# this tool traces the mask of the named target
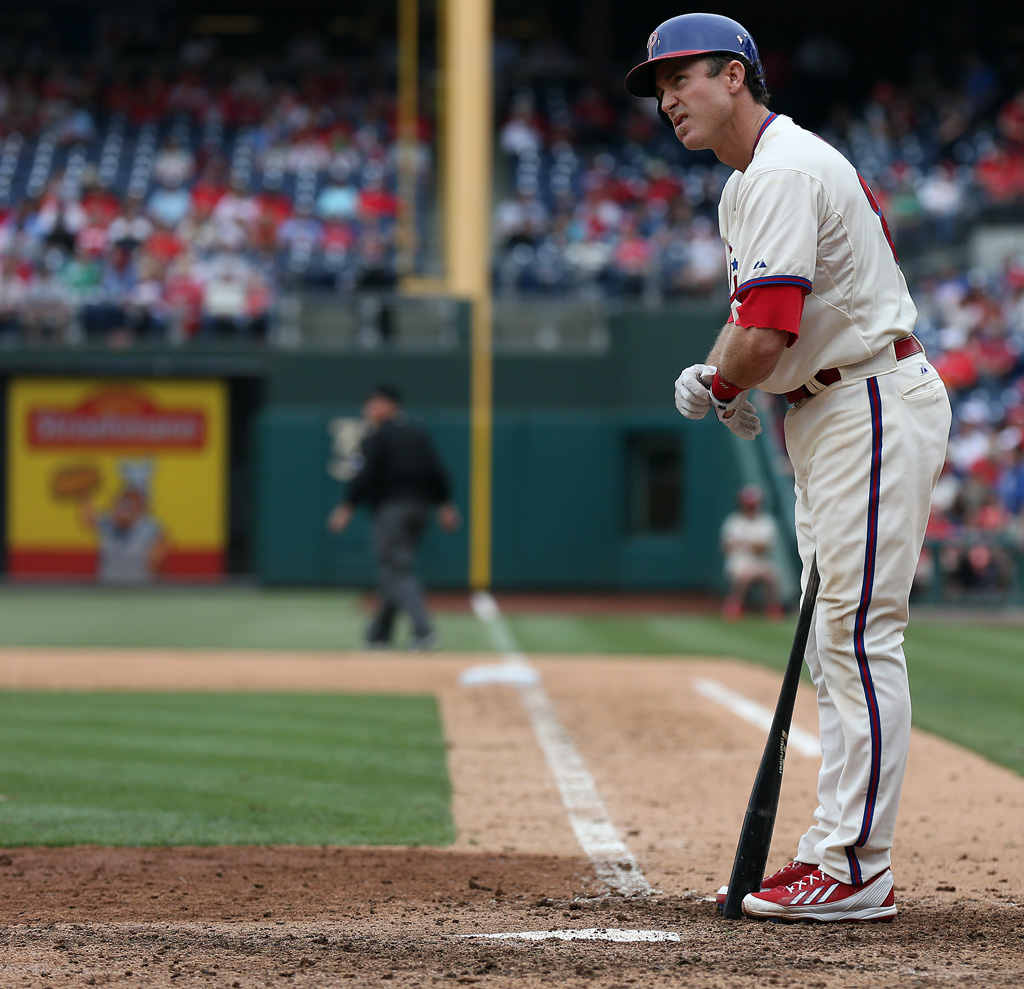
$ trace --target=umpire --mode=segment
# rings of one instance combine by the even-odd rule
[[[349,524],[358,505],[365,504],[371,510],[373,556],[378,576],[380,597],[378,608],[364,636],[369,648],[386,648],[391,642],[395,620],[400,611],[407,612],[413,629],[408,648],[423,651],[437,647],[438,639],[415,569],[415,556],[432,507],[437,504],[439,524],[446,530],[455,530],[460,524],[460,514],[450,499],[450,480],[429,436],[409,419],[403,408],[400,393],[387,383],[375,386],[364,398],[363,415],[369,427],[361,447],[361,469],[349,484],[345,500],[330,513],[327,524],[330,532],[341,533]]]

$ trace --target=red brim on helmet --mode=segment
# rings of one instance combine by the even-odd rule
[[[670,52],[645,61],[634,67],[627,75],[625,79],[625,89],[632,95],[638,97],[653,97],[657,96],[655,78],[658,67],[658,63],[662,63],[670,59],[709,54],[716,50],[702,49]]]

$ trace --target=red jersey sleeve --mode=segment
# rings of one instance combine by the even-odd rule
[[[806,291],[802,286],[784,284],[754,285],[742,296],[734,321],[741,327],[754,327],[774,329],[790,334],[789,346],[798,338]]]

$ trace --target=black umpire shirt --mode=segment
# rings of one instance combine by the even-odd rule
[[[365,503],[374,511],[386,500],[413,499],[432,504],[442,504],[450,500],[450,480],[428,435],[403,413],[384,423],[374,432],[363,440],[361,447],[363,467],[349,484],[346,500],[353,505]]]

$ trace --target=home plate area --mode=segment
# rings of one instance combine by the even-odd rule
[[[715,907],[714,892],[729,876],[746,800],[764,741],[764,728],[742,716],[736,695],[770,710],[779,691],[776,672],[725,661],[530,657],[542,677],[523,677],[522,665],[485,656],[383,657],[261,653],[140,655],[96,650],[10,653],[6,658],[7,686],[66,689],[211,689],[401,691],[435,695],[441,708],[451,775],[455,845],[444,848],[298,846],[4,848],[0,857],[0,989],[96,985],[132,989],[208,986],[212,989],[478,986],[488,989],[632,989],[638,987],[713,989],[944,989],[960,985],[1012,989],[1024,986],[1024,865],[1020,855],[1024,779],[927,734],[915,731],[898,835],[895,924],[785,925],[726,920]],[[788,757],[769,868],[785,862],[812,809],[817,760],[794,746]],[[814,726],[814,693],[799,696],[794,725]],[[462,685],[459,674],[484,667],[486,683]],[[624,848],[639,867],[622,870]],[[625,873],[646,880],[623,887]],[[721,685],[709,698],[705,681]]]

